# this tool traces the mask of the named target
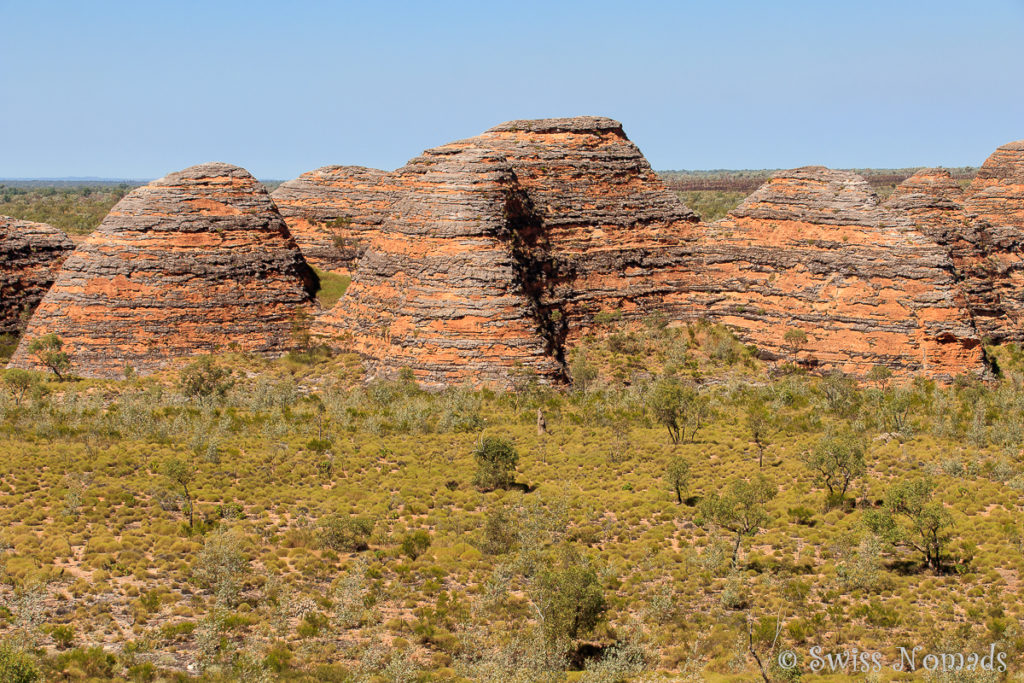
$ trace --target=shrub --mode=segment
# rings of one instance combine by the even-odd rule
[[[490,510],[486,513],[483,530],[483,538],[481,544],[481,550],[490,555],[500,555],[514,550],[517,545],[518,537],[515,525],[515,519],[508,506],[502,506]]]
[[[403,553],[412,560],[416,560],[421,555],[429,548],[431,541],[430,535],[425,530],[418,530],[405,536],[402,541],[400,546]]]
[[[241,540],[236,533],[221,529],[212,533],[207,537],[203,548],[198,555],[193,571],[193,575],[199,584],[213,591],[219,604],[224,605],[235,605],[241,589],[241,581],[248,570],[249,562],[241,548]]]
[[[0,643],[0,681],[7,683],[32,683],[40,678],[40,672],[33,658],[26,652],[17,649],[6,643]]]
[[[507,440],[497,437],[485,437],[478,444],[474,452],[474,457],[477,463],[477,469],[474,479],[474,484],[484,490],[492,490],[498,488],[509,488],[514,481],[515,470],[518,463],[519,456],[513,445]]]
[[[62,673],[76,672],[77,676],[87,679],[110,680],[114,678],[113,674],[117,659],[113,654],[107,652],[100,646],[86,648],[78,648],[60,654],[56,657],[55,664],[58,671]]]
[[[581,555],[572,546],[563,546],[553,554],[549,555],[531,582],[529,596],[542,618],[542,628],[549,645],[564,646],[576,638],[590,633],[599,623],[607,608],[603,590],[596,571],[589,560]]]
[[[225,397],[224,396],[233,384],[231,377],[232,373],[230,369],[215,364],[211,356],[203,356],[184,367],[179,374],[179,385],[182,392],[186,397],[203,401]]]
[[[348,517],[334,514],[321,519],[318,526],[318,533],[320,545],[324,548],[339,551],[357,552],[368,549],[368,541],[375,525],[368,519],[357,517]]]

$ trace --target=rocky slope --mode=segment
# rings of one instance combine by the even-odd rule
[[[1024,140],[1001,146],[986,160],[964,195],[964,207],[973,223],[969,241],[971,248],[967,253],[964,277],[971,284],[976,322],[982,333],[994,341],[1024,341],[1024,262],[1021,257],[1024,246]]]
[[[963,206],[963,190],[948,170],[935,168],[919,171],[898,185],[882,206],[889,211],[907,217],[917,228],[943,246],[948,246],[962,239],[968,222]]]
[[[349,273],[365,248],[368,232],[378,229],[386,216],[393,197],[385,171],[358,166],[327,166],[304,174],[279,186],[271,195],[307,261],[318,268]]]
[[[698,218],[667,190],[617,121],[594,117],[509,122],[472,138],[429,150],[393,175],[395,201],[379,232],[371,238],[348,293],[340,304],[319,319],[316,331],[329,340],[350,339],[379,375],[410,367],[421,381],[434,384],[467,381],[507,385],[523,367],[549,381],[565,377],[565,345],[588,328],[595,313],[615,308],[634,316],[655,310],[678,285],[667,266],[679,262],[679,254],[668,252],[683,242]]]
[[[452,145],[429,150],[396,172],[395,184],[401,190],[394,210],[368,245],[349,290],[340,303],[317,320],[316,331],[332,340],[344,340],[367,358],[372,374],[392,375],[402,368],[411,368],[420,380],[431,384],[502,383],[516,364],[544,379],[556,379],[562,371],[541,331],[545,314],[523,284],[524,263],[513,254],[516,229],[527,229],[532,217],[526,212],[526,201],[504,156],[472,146]]]
[[[507,122],[465,142],[501,152],[511,165],[531,207],[548,249],[559,270],[557,280],[563,285],[556,294],[561,312],[565,315],[568,341],[588,330],[596,313],[613,309],[620,311],[625,319],[641,317],[669,305],[665,298],[679,289],[680,248],[696,237],[697,216],[666,188],[637,147],[626,136],[619,122],[599,116]]]
[[[53,332],[62,338],[72,363],[72,371],[83,376],[120,376],[128,365],[142,373],[156,370],[176,359],[198,353],[230,348],[259,353],[278,353],[288,347],[297,315],[312,306],[316,277],[303,259],[284,222],[263,187],[245,170],[223,163],[208,163],[173,173],[127,195],[63,265],[54,284],[34,314],[10,365],[29,368],[37,364],[27,345],[35,338]]]
[[[855,174],[818,167],[805,167],[777,174],[720,222],[708,226],[693,262],[694,281],[686,295],[691,298],[692,310],[732,327],[742,339],[755,344],[766,356],[785,357],[813,367],[864,375],[875,365],[884,365],[901,374],[919,372],[946,380],[959,374],[985,372],[980,341],[955,279],[953,264],[945,249],[919,229],[909,216],[883,208],[866,182]]]
[[[28,318],[52,284],[59,266],[75,247],[67,235],[58,229],[46,224],[0,216],[0,334],[18,334],[28,322]]]

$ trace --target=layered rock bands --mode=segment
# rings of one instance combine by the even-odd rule
[[[75,373],[85,376],[120,376],[128,366],[141,373],[150,372],[191,354],[229,348],[258,353],[278,353],[290,346],[295,319],[312,306],[316,280],[263,187],[246,170],[226,164],[207,163],[174,173],[131,192],[115,206],[98,229],[66,260],[32,318],[10,365],[18,367],[39,367],[29,347],[33,339],[52,333],[61,337]]]

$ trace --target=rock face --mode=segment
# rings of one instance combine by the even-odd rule
[[[600,311],[618,307],[637,316],[678,288],[678,282],[664,275],[667,251],[698,218],[667,190],[617,121],[596,117],[508,122],[476,137],[431,149],[396,172],[391,180],[395,199],[388,217],[369,242],[345,299],[317,321],[317,333],[329,339],[346,340],[367,358],[373,374],[390,375],[407,366],[426,384],[458,383],[509,384],[522,367],[548,382],[565,378],[564,348]]]
[[[620,310],[625,318],[638,317],[670,306],[666,298],[679,289],[680,247],[695,237],[698,217],[664,186],[636,145],[629,141],[620,123],[602,116],[510,122],[495,127],[468,142],[502,152],[509,161],[528,199],[558,271],[556,281],[561,285],[553,293],[566,320],[568,340],[574,340],[589,327],[595,314],[608,309]]]
[[[918,172],[899,184],[883,205],[887,210],[907,217],[917,228],[943,246],[949,247],[966,235],[968,221],[963,206],[964,193],[961,187],[948,171],[943,169],[927,169]]]
[[[744,341],[752,342],[769,357],[786,357],[814,367],[864,375],[875,365],[885,365],[900,374],[918,372],[945,380],[962,373],[982,373],[985,369],[980,341],[956,281],[953,264],[946,250],[920,230],[909,217],[882,208],[866,181],[855,174],[813,166],[778,173],[720,222],[707,226],[692,269],[697,276],[689,291],[693,311],[732,327]]]
[[[69,237],[60,230],[49,225],[0,216],[0,334],[18,334],[27,324],[28,318],[53,283],[58,267],[75,247]]]
[[[393,199],[385,171],[358,166],[327,166],[304,174],[279,186],[271,195],[308,263],[325,270],[350,272],[363,252],[370,233],[381,226]]]
[[[54,284],[35,312],[10,365],[35,368],[36,360],[27,348],[32,339],[53,332],[62,338],[74,372],[83,376],[120,377],[127,365],[142,373],[157,370],[182,357],[229,347],[255,353],[276,353],[288,347],[296,318],[313,305],[316,277],[303,259],[284,222],[261,185],[246,170],[223,163],[207,163],[174,173],[127,194],[63,265]]]
[[[523,282],[529,256],[517,253],[517,230],[529,231],[532,218],[526,210],[526,200],[505,157],[484,149],[457,144],[429,150],[395,173],[400,195],[393,212],[369,244],[345,298],[317,320],[317,332],[332,339],[344,339],[367,358],[371,374],[390,375],[408,366],[420,380],[430,384],[501,383],[517,363],[529,372],[551,381],[562,373],[542,331],[545,312]]]
[[[965,251],[964,279],[969,285],[976,323],[983,334],[995,341],[1024,341],[1024,261],[1021,256],[1024,245],[1024,140],[1001,146],[986,160],[964,195],[964,208],[973,222],[968,239],[971,248]]]

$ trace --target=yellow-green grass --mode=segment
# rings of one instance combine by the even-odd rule
[[[314,268],[320,283],[320,287],[316,295],[319,302],[323,309],[327,309],[332,308],[344,294],[348,287],[351,281],[350,276]]]
[[[335,357],[312,367],[226,355],[216,361],[235,370],[236,382],[221,400],[182,397],[171,374],[130,382],[40,380],[44,388],[16,404],[0,393],[0,555],[4,566],[0,634],[11,642],[33,641],[44,651],[31,654],[54,680],[85,663],[61,660],[52,625],[73,624],[75,647],[101,645],[117,656],[110,678],[147,662],[166,673],[204,665],[206,680],[230,679],[246,665],[288,680],[314,680],[363,672],[377,642],[392,648],[377,672],[400,669],[399,651],[430,680],[453,680],[472,671],[471,658],[538,628],[526,565],[553,544],[572,544],[594,560],[609,606],[604,623],[584,640],[606,646],[635,634],[652,656],[647,667],[671,676],[688,669],[707,679],[751,680],[757,665],[736,643],[747,637],[746,619],[782,618],[780,646],[805,654],[813,646],[881,651],[894,661],[898,644],[985,650],[992,641],[1011,654],[1021,649],[1022,483],[1012,407],[1024,399],[1011,376],[997,383],[860,389],[861,408],[844,418],[829,408],[822,380],[795,374],[773,379],[747,350],[713,327],[666,328],[656,324],[587,339],[572,358],[595,368],[588,391],[527,390],[519,395],[458,389],[432,395],[403,382],[362,385],[347,364]],[[840,578],[863,531],[861,521],[896,481],[928,475],[956,525],[946,574],[925,570],[914,551],[885,547],[876,583],[853,587]],[[779,488],[763,531],[743,542],[739,567],[729,569],[728,533],[695,524],[699,501],[731,480],[757,474],[757,450],[747,430],[742,396],[754,386],[773,391],[779,428],[769,438],[763,471]],[[856,508],[825,510],[824,488],[801,460],[829,428],[847,420],[861,431],[868,471],[850,487]],[[647,405],[648,379],[666,370],[702,382],[718,410],[691,442],[674,445]],[[237,600],[225,605],[196,576],[214,526],[234,532],[247,563]],[[518,449],[517,489],[484,492],[473,487],[474,446],[483,435],[509,439]],[[375,525],[364,552],[321,547],[316,526],[329,515],[364,517]],[[504,505],[520,520],[521,550],[495,555],[486,553],[484,521]],[[347,629],[335,617],[348,578],[358,565],[375,600],[360,625]],[[165,465],[176,458],[193,466],[196,529],[190,534]],[[664,477],[669,463],[679,455],[691,463],[690,500],[679,506]],[[894,434],[886,415],[896,390],[914,391],[909,428]],[[430,533],[430,547],[414,560],[402,551],[402,539],[417,529]],[[34,590],[42,597],[42,623],[25,625],[24,606]],[[538,408],[544,412],[549,430],[540,436],[535,425]],[[792,510],[802,506],[811,511],[802,524]]]

